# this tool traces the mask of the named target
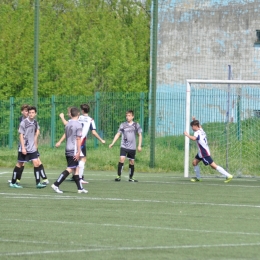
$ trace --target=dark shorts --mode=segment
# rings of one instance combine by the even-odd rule
[[[86,149],[86,145],[82,145],[81,148],[81,152],[80,156],[82,157],[86,157],[87,153]]]
[[[39,158],[40,156],[40,154],[38,150],[37,149],[37,154]]]
[[[209,165],[213,163],[213,159],[209,156],[203,157],[205,158],[200,158],[198,155],[198,153],[195,157],[196,159],[203,162],[205,166]]]
[[[123,156],[129,158],[127,159],[131,159],[134,160],[135,158],[136,150],[132,150],[126,149],[121,147],[120,150],[120,156]]]
[[[76,168],[78,165],[78,161],[74,160],[74,157],[72,156],[66,156],[67,163],[67,167],[70,168]]]
[[[28,153],[25,155],[21,153],[23,152],[18,152],[18,162],[27,162],[38,159],[38,153],[37,151],[32,153]]]

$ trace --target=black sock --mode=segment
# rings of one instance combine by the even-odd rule
[[[58,187],[59,187],[60,184],[66,179],[69,174],[70,173],[66,170],[65,170],[60,174],[59,178],[55,181],[54,185]]]
[[[80,181],[79,175],[74,175],[74,180],[77,186],[78,190],[82,190],[83,189],[82,185]]]
[[[40,167],[34,167],[34,176],[35,174],[36,185],[40,183]]]
[[[17,177],[19,177],[19,174],[21,170],[22,169],[16,166],[15,167],[13,171],[12,179],[11,183],[14,184],[16,183]]]
[[[20,182],[24,168],[24,166],[21,166],[20,170],[17,176],[17,182]]]
[[[118,165],[118,176],[122,176],[121,175],[123,169],[124,163],[119,162]]]
[[[40,175],[42,179],[47,179],[47,176],[44,169],[43,165],[41,164],[39,167],[40,171]]]
[[[134,165],[129,164],[129,178],[132,179],[134,174]]]

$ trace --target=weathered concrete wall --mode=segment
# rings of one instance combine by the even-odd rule
[[[156,130],[157,136],[174,135],[182,134],[185,127],[185,118],[186,104],[185,100],[186,84],[186,79],[196,78],[205,79],[228,79],[228,65],[231,65],[232,71],[232,79],[253,80],[260,80],[260,46],[255,45],[256,37],[256,30],[260,30],[260,1],[226,0],[159,0],[158,35],[157,80]],[[191,110],[204,122],[225,120],[226,106],[226,100],[221,96],[218,98],[209,97],[205,92],[204,99],[196,99],[196,112],[193,107]],[[241,107],[241,115],[245,114],[246,111],[252,114],[254,110],[260,109],[260,102],[254,100],[254,102],[243,102],[250,105]],[[160,92],[168,93],[165,98]],[[214,107],[218,107],[217,111]]]
[[[231,65],[232,69],[233,79],[254,80],[260,79],[260,47],[255,46],[256,36],[256,30],[260,28],[260,1],[246,1],[238,0],[234,1],[222,0],[201,0],[197,1],[193,0],[175,0],[159,1],[159,7],[158,54],[158,71],[157,75],[158,85],[158,91],[170,91],[178,85],[184,86],[186,78],[221,79],[228,79],[228,65]]]

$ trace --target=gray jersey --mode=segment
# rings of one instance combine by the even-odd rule
[[[136,135],[143,132],[139,124],[135,122],[134,122],[131,124],[127,123],[129,122],[125,122],[121,124],[118,130],[122,135],[121,143],[121,147],[124,148],[131,150],[136,150]]]
[[[35,145],[35,137],[36,133],[39,128],[38,122],[36,120],[30,121],[29,118],[25,118],[20,124],[19,129],[19,134],[23,134],[24,140],[25,150],[26,148],[27,153],[32,153],[36,151],[37,151],[37,149]],[[21,152],[22,150],[21,144],[19,144],[19,146],[18,151]]]
[[[66,147],[65,152],[66,156],[74,156],[77,152],[77,140],[76,142],[77,137],[81,137],[82,133],[82,126],[80,122],[76,120],[69,120],[69,121],[65,128],[66,142]]]

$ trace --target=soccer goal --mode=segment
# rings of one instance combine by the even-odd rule
[[[220,165],[233,175],[238,177],[247,176],[256,177],[260,172],[260,81],[236,80],[211,80],[187,79],[185,130],[192,135],[193,133],[190,124],[193,116],[198,119],[207,135],[208,142],[212,157],[216,164]],[[196,143],[185,137],[184,177],[193,176],[192,160],[197,153]],[[208,166],[206,167],[201,163],[200,168],[203,176],[209,176],[212,174],[218,175],[218,172],[212,169]]]

